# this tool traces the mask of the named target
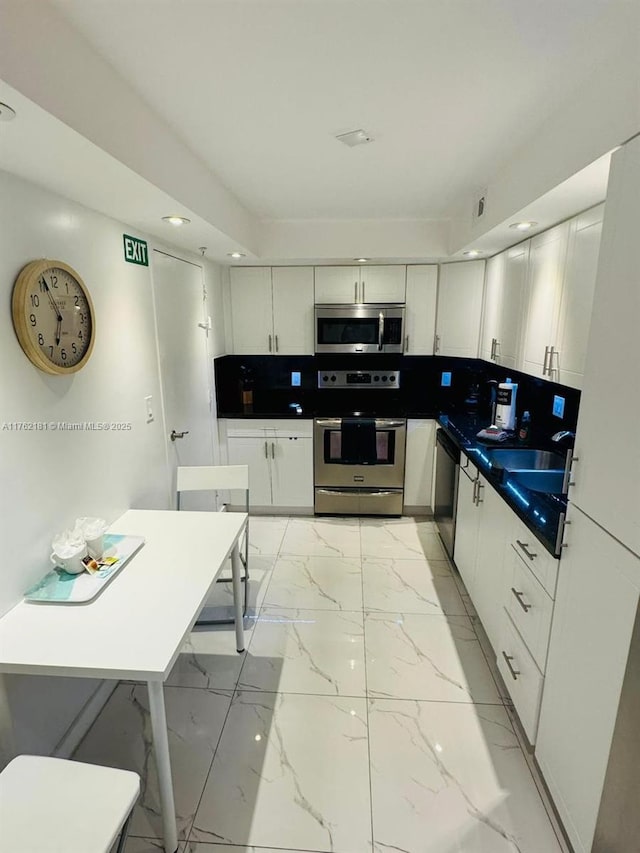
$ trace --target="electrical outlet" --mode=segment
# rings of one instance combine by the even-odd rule
[[[146,408],[146,422],[150,423],[154,421],[154,416],[152,404],[152,396],[145,396],[144,400]]]
[[[565,402],[565,398],[558,395],[554,395],[553,402],[552,410],[552,414],[557,417],[562,419],[564,416]]]
[[[447,371],[443,371],[441,375],[441,387],[450,387],[452,383],[452,372]]]

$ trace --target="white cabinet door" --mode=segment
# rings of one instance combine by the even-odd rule
[[[506,251],[502,292],[497,335],[497,343],[495,349],[495,360],[498,364],[514,369],[518,368],[524,313],[524,305],[529,257],[529,242],[527,241]]]
[[[480,325],[482,307],[485,261],[474,261],[445,264],[440,267],[440,278],[439,282],[436,339],[436,353],[440,355],[473,358],[478,356]]]
[[[461,462],[459,478],[454,553],[454,561],[469,593],[473,598],[476,564],[476,555],[480,514],[478,507],[475,503],[475,479],[478,474],[477,470],[463,455]]]
[[[239,268],[235,267],[230,269],[230,292],[233,346],[234,354],[268,354],[274,350],[272,311],[271,268],[263,267]]]
[[[313,267],[275,267],[272,269],[274,352],[281,354],[290,354],[295,355],[314,354],[314,290]]]
[[[230,465],[249,465],[249,473],[250,506],[270,506],[272,502],[270,467],[270,456],[271,450],[268,440],[262,437],[240,437],[230,436],[228,440],[228,459]]]
[[[315,303],[321,304],[334,303],[351,303],[360,302],[360,268],[351,266],[322,266],[314,268],[315,274]]]
[[[431,508],[436,423],[434,420],[408,419],[407,424],[405,478],[404,487],[404,503],[405,507]]]
[[[639,560],[580,512],[569,506],[571,525],[561,563],[537,740],[536,757],[575,850],[590,852],[638,601],[638,586],[629,579],[639,574]]]
[[[497,492],[481,477],[479,483],[479,499],[480,519],[476,552],[477,557],[472,599],[486,633],[494,649],[497,650],[502,631],[503,616],[505,552],[511,527],[511,512]]]
[[[313,483],[313,461],[312,438],[290,437],[284,436],[269,440],[270,455],[273,457],[271,463],[273,495],[273,507],[304,508],[312,509],[314,500]]]
[[[566,259],[569,229],[569,223],[563,223],[531,239],[528,268],[526,324],[524,338],[522,369],[531,375],[555,378],[553,370],[557,363],[550,348],[557,349],[557,331],[563,272]],[[549,375],[549,367],[552,360],[551,375]]]
[[[557,369],[555,380],[571,387],[581,388],[585,365],[587,345],[594,294],[604,211],[604,205],[600,205],[574,219],[570,224],[569,244],[563,284],[558,347],[559,353],[554,365]]]
[[[486,270],[482,328],[479,357],[487,361],[495,359],[496,351],[496,342],[499,338],[505,273],[506,253],[504,252],[487,260]]]
[[[578,458],[573,470],[575,485],[570,490],[570,500],[640,556],[640,442],[637,437],[640,420],[640,395],[638,391],[638,366],[640,362],[640,264],[637,247],[640,216],[640,138],[636,138],[613,155],[600,254],[583,389],[578,420],[575,454]]]
[[[433,355],[436,317],[438,270],[437,265],[411,265],[406,268],[405,350],[405,355]]]
[[[363,266],[360,270],[361,292],[360,301],[366,303],[405,303],[406,266],[402,265],[382,265],[380,266]]]

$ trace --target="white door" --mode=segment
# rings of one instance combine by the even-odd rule
[[[274,352],[281,354],[301,355],[314,353],[314,288],[313,267],[273,267],[272,272],[274,343]]]
[[[434,265],[411,265],[407,267],[406,278],[405,344],[404,354],[417,355],[433,355],[436,315],[438,272],[438,266]]]
[[[523,362],[523,371],[531,375],[555,378],[553,373],[549,376],[549,363],[552,358],[551,347],[557,348],[556,336],[563,274],[568,241],[569,223],[564,223],[531,239],[528,269],[528,294]]]
[[[361,283],[361,294],[360,301],[366,303],[405,303],[406,266],[402,265],[381,265],[379,266],[364,266],[360,269]]]
[[[507,540],[510,530],[511,513],[502,499],[493,488],[481,478],[479,492],[481,515],[479,527],[477,550],[477,566],[475,576],[473,595],[473,602],[488,637],[494,649],[497,650],[502,630],[504,595],[504,562]]]
[[[484,300],[482,330],[480,345],[479,357],[487,361],[495,359],[497,349],[496,342],[499,338],[500,332],[500,319],[504,287],[506,253],[502,253],[489,259],[486,266],[486,278]]]
[[[175,498],[175,470],[177,466],[213,465],[213,419],[210,402],[211,388],[209,380],[206,330],[198,326],[205,321],[205,309],[202,267],[179,259],[155,249],[152,256],[153,284],[167,443],[171,482],[171,494]],[[181,506],[185,509],[212,509],[212,496],[201,494],[183,495]],[[162,417],[161,400],[151,400],[154,417]],[[184,437],[172,442],[169,437],[172,430],[186,433]]]
[[[268,354],[276,351],[273,336],[271,276],[271,268],[267,267],[235,268],[230,269],[230,292],[233,346],[234,354]]]
[[[474,480],[478,473],[477,469],[462,456],[459,478],[454,549],[454,561],[469,593],[473,597],[473,590],[475,577],[477,545],[480,513],[478,508],[474,502],[475,488]]]
[[[303,508],[311,509],[313,505],[313,439],[308,437],[280,436],[269,440],[272,458],[271,467],[273,502],[274,507]]]
[[[562,294],[560,330],[558,338],[559,354],[556,365],[558,369],[555,380],[571,387],[581,388],[583,377],[591,315],[593,304],[604,209],[604,204],[597,207],[572,220]]]
[[[406,442],[406,456],[404,490],[404,503],[405,507],[431,508],[435,443],[436,424],[435,420],[409,419],[407,423]]]
[[[249,465],[249,480],[250,506],[263,507],[272,505],[270,466],[271,442],[265,438],[252,437],[229,437],[228,442],[228,460],[230,465]]]
[[[329,304],[334,303],[341,304],[360,302],[359,292],[360,288],[360,268],[351,266],[323,266],[314,268],[315,276],[315,302],[319,304]]]
[[[569,506],[570,525],[560,567],[537,740],[536,756],[574,848],[583,851],[591,851],[594,831],[638,601],[638,585],[630,580],[640,577],[640,561],[582,513]]]
[[[518,369],[524,311],[524,305],[529,256],[529,240],[506,251],[504,273],[499,320],[495,361],[499,364],[514,369]]]
[[[441,265],[438,298],[436,351],[437,355],[473,358],[478,357],[478,352],[483,293],[485,261],[481,260],[446,264]]]

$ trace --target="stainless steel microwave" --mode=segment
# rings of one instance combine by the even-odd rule
[[[403,353],[405,306],[400,304],[386,304],[332,304],[315,306],[315,353]]]

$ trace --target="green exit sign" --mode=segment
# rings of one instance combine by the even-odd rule
[[[148,257],[147,242],[123,233],[124,253],[124,257],[127,262],[141,265],[148,266]]]

